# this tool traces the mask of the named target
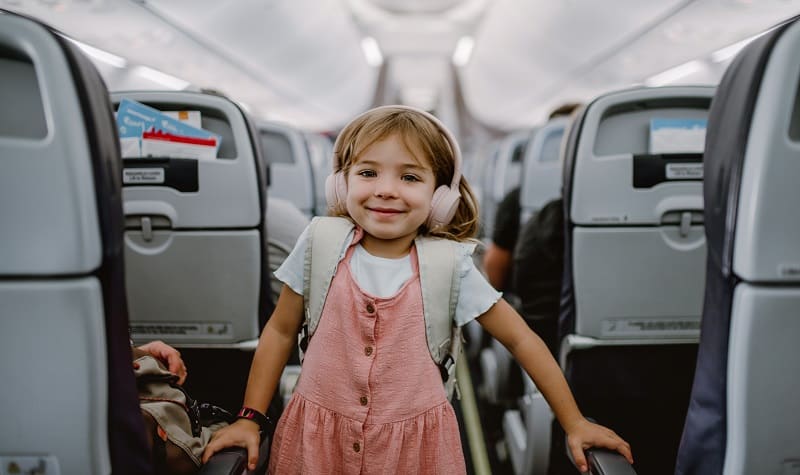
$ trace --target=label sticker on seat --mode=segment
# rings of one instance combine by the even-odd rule
[[[163,168],[125,168],[123,171],[123,184],[163,184],[165,181],[165,173]]]
[[[795,278],[800,277],[800,264],[796,263],[788,264],[790,263],[783,263],[778,266],[778,276],[786,278]]]
[[[134,339],[140,339],[152,337],[169,338],[174,340],[200,338],[205,340],[212,339],[230,339],[233,335],[233,325],[229,323],[201,322],[134,322],[130,324],[131,336]]]
[[[651,336],[654,337],[691,337],[699,334],[700,327],[700,323],[699,319],[665,319],[661,318],[647,319],[639,318],[641,319],[607,319],[602,322],[602,335],[612,337],[634,337],[638,338]]]
[[[668,163],[666,166],[666,178],[669,180],[703,179],[703,163]]]

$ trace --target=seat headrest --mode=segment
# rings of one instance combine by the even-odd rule
[[[75,74],[81,72],[58,37],[43,25],[15,15],[0,15],[0,75],[3,79],[0,85],[0,144],[0,215],[4,223],[0,228],[0,275],[24,276],[39,275],[72,275],[92,272],[102,264],[103,244],[94,178],[114,180],[113,174],[94,170],[106,166],[101,152],[99,131],[86,129],[89,124],[104,123],[93,114],[110,114],[110,110],[93,110],[91,99],[102,92],[92,92]],[[98,74],[94,72],[95,80],[101,83]]]

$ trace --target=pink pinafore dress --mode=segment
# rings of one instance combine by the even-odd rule
[[[464,474],[466,470],[455,413],[446,396],[438,368],[432,359],[427,346],[416,250],[411,248],[412,276],[393,296],[386,298],[376,297],[362,290],[352,276],[349,261],[363,232],[359,228],[333,279],[318,328],[310,342],[296,389],[278,424],[272,445],[269,467],[270,474]]]

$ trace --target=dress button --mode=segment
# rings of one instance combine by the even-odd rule
[[[371,346],[367,346],[366,348],[365,346],[364,352],[366,356],[370,356],[373,352],[373,348]]]
[[[367,313],[372,314],[375,312],[375,306],[374,308],[373,304],[369,303],[368,305],[367,303],[366,309]]]
[[[358,442],[354,442],[356,443],[353,443],[353,449],[356,453],[360,452],[360,444]]]
[[[360,399],[360,402],[362,406],[366,406],[368,403],[368,399],[366,396],[362,396]]]

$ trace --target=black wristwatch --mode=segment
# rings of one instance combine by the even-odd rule
[[[238,413],[236,417],[238,419],[245,419],[250,420],[258,424],[262,432],[268,432],[272,426],[270,419],[264,414],[256,410],[249,407],[243,406]]]

